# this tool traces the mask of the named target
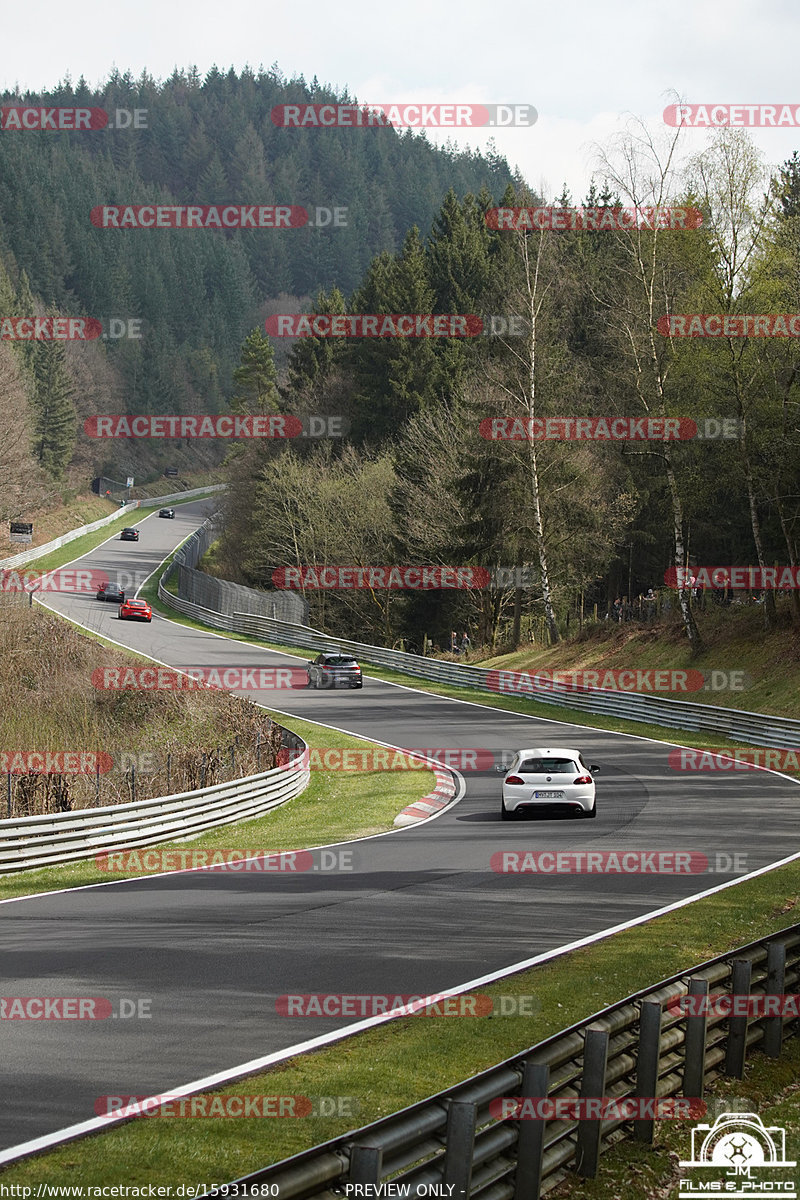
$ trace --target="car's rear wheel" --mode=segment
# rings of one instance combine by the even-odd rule
[[[596,804],[596,800],[591,810],[581,810],[581,815],[583,819],[588,819],[595,818],[597,813]]]
[[[511,820],[515,820],[517,816],[516,811],[509,811],[505,806],[504,802],[501,801],[501,819],[506,821]]]
[[[313,689],[316,685],[314,680],[311,675],[309,675],[307,684],[308,688]]]

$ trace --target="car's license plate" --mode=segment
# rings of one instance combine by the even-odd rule
[[[534,791],[534,799],[563,799],[564,795],[563,791],[557,791]]]

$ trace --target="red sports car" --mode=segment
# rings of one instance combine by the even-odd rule
[[[149,622],[152,620],[152,613],[151,606],[145,600],[132,599],[128,599],[121,604],[118,611],[118,619],[142,619]]]

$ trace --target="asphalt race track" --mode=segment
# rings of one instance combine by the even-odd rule
[[[500,824],[498,775],[466,772],[464,798],[432,822],[352,844],[352,869],[295,873],[190,873],[151,878],[0,904],[2,995],[150,999],[151,1019],[63,1021],[5,1020],[0,1023],[0,1150],[92,1117],[100,1095],[151,1095],[312,1038],[351,1020],[279,1016],[275,999],[285,993],[428,993],[445,989],[640,916],[733,878],[728,874],[497,874],[490,868],[491,855],[502,850],[690,851],[708,856],[745,854],[748,872],[783,858],[796,850],[798,785],[764,771],[681,773],[669,768],[669,746],[447,700],[365,676],[364,690],[312,691],[300,689],[244,693],[263,705],[384,742],[412,747],[431,746],[509,750],[528,745],[575,745],[602,768],[597,789],[598,817],[591,822],[558,817]],[[50,594],[49,606],[132,648],[178,668],[299,665],[297,659],[183,627],[154,614],[152,625],[116,621],[116,607],[83,595]],[[145,519],[139,543],[107,542],[80,561],[82,568],[151,572],[214,504],[205,500],[176,508],[176,520]]]

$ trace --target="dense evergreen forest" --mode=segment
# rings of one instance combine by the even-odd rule
[[[498,155],[434,147],[423,134],[389,128],[298,130],[279,128],[270,120],[272,107],[290,102],[347,102],[350,97],[301,78],[286,80],[275,66],[269,71],[176,71],[166,82],[114,72],[99,90],[67,80],[41,95],[4,93],[0,102],[4,111],[25,106],[102,109],[110,116],[107,127],[72,131],[15,129],[6,116],[0,139],[0,314],[9,317],[51,312],[119,322],[137,321],[137,337],[108,338],[102,343],[39,348],[36,370],[29,346],[10,359],[0,339],[4,374],[30,386],[38,380],[40,439],[34,454],[50,478],[66,477],[75,485],[95,472],[147,476],[176,456],[153,442],[107,448],[73,436],[86,416],[96,412],[167,413],[217,412],[226,409],[244,336],[271,311],[301,307],[321,287],[355,288],[377,254],[397,251],[411,226],[427,231],[450,186],[460,195],[486,188],[500,192],[513,177],[507,163]],[[339,227],[254,230],[114,230],[94,227],[89,216],[98,205],[282,205],[347,210]],[[220,459],[220,445],[182,447],[185,467]],[[52,400],[45,398],[42,373],[49,358],[59,383]]]

